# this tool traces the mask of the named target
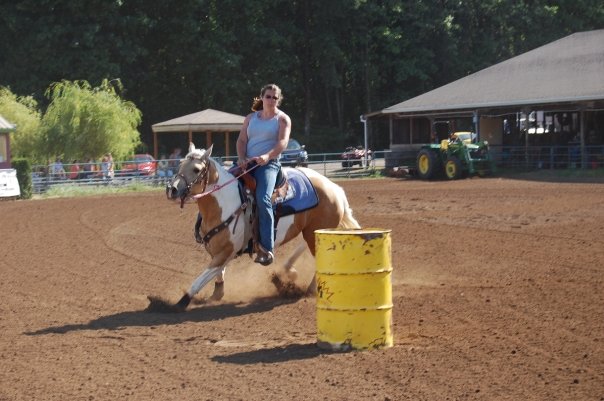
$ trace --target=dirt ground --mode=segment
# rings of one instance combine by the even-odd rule
[[[196,210],[191,204],[183,210],[165,200],[162,192],[80,198],[0,202],[0,400],[509,400],[604,400],[604,183],[555,183],[520,177],[430,182],[400,179],[339,181],[346,191],[356,217],[364,227],[392,228],[394,348],[343,353],[322,352],[316,345],[315,298],[280,299],[270,281],[271,268],[256,265],[245,255],[227,269],[224,301],[204,304],[205,290],[185,314],[146,313],[148,294],[176,301],[209,260],[191,237]],[[300,285],[309,283],[315,264],[308,251],[298,264]],[[278,249],[276,270],[294,244]]]

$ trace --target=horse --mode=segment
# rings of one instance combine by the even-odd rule
[[[180,162],[177,173],[166,186],[166,195],[169,201],[180,201],[180,207],[189,199],[196,200],[199,212],[203,219],[201,225],[201,232],[206,251],[212,256],[209,264],[205,269],[192,283],[189,289],[173,307],[178,311],[184,311],[196,294],[215,278],[214,290],[210,298],[218,301],[224,296],[224,275],[228,263],[243,253],[253,237],[253,194],[250,190],[244,191],[239,177],[228,171],[216,160],[211,157],[212,145],[206,150],[197,148],[190,142],[188,153]],[[344,190],[326,177],[311,169],[300,167],[294,169],[283,167],[285,175],[292,170],[298,170],[306,176],[314,188],[318,202],[315,206],[303,211],[278,218],[275,230],[275,249],[302,234],[306,244],[302,243],[290,258],[285,268],[288,273],[295,275],[293,261],[308,247],[314,258],[315,252],[315,230],[335,228],[356,229],[361,227],[354,217]],[[314,277],[308,288],[308,293],[316,293],[316,281]]]

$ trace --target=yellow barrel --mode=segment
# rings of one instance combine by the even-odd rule
[[[317,326],[318,346],[325,349],[343,351],[354,349],[386,348],[393,346],[392,324],[391,243],[390,230],[373,228],[369,229],[324,229],[315,231],[317,283]]]

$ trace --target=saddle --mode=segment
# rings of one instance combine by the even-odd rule
[[[271,199],[272,204],[274,205],[280,201],[285,199],[288,192],[289,185],[286,172],[283,168],[280,168],[277,177],[275,187],[272,194]],[[256,186],[256,179],[248,172],[239,177],[239,180],[245,189],[248,189],[251,194],[255,194]],[[236,164],[228,170],[232,175],[237,176],[241,175],[244,170]]]

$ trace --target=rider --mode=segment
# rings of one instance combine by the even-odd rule
[[[254,98],[252,107],[253,113],[249,114],[245,119],[237,141],[238,166],[245,169],[250,162],[255,162],[259,165],[251,172],[256,180],[256,189],[255,193],[259,218],[259,251],[255,262],[265,265],[271,264],[274,259],[274,219],[271,198],[281,166],[278,160],[279,155],[286,147],[289,140],[291,128],[291,118],[278,108],[283,99],[281,88],[274,84],[268,84],[261,88],[260,98]]]

